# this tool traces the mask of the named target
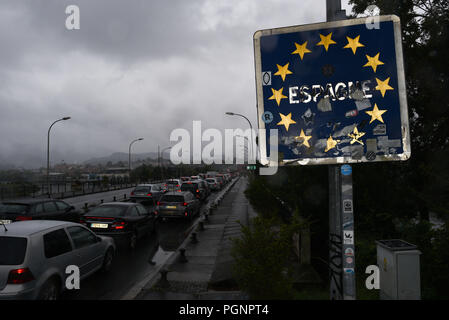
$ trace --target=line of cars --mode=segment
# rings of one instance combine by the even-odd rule
[[[0,299],[56,299],[65,288],[65,283],[68,276],[66,272],[67,266],[74,265],[79,268],[81,280],[100,270],[107,272],[110,268],[118,245],[124,244],[133,249],[139,239],[146,237],[155,231],[157,217],[179,217],[191,219],[199,212],[201,204],[213,190],[219,190],[231,177],[206,175],[179,179],[171,179],[161,184],[145,184],[137,186],[132,193],[130,202],[116,202],[104,203],[84,213],[62,200],[49,199],[0,202]],[[218,184],[218,189],[209,186]]]
[[[232,178],[231,174],[209,173],[189,177],[185,176],[175,179],[169,179],[163,183],[157,184],[143,184],[139,185],[132,191],[130,196],[131,200],[140,202],[152,210],[154,215],[165,219],[172,218],[182,218],[191,219],[198,214],[201,206],[201,202],[204,202],[212,192],[221,190]]]

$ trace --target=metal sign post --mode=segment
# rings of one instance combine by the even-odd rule
[[[352,172],[342,176],[342,166],[338,165],[331,165],[328,167],[329,173],[329,256],[330,296],[330,300],[355,299],[355,257],[354,242],[348,245],[345,232],[352,233],[352,242],[354,237],[353,220],[352,197]],[[341,10],[341,0],[326,0],[326,17],[328,22],[333,21],[346,19],[346,14],[344,10]],[[351,211],[349,212],[345,205],[351,203]],[[351,253],[351,257],[346,255]]]

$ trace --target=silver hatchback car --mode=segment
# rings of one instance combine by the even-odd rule
[[[35,299],[50,300],[57,299],[60,293],[66,289],[65,285],[67,277],[71,274],[66,274],[66,268],[71,265],[78,266],[81,280],[100,269],[109,270],[115,251],[115,244],[113,238],[94,235],[92,231],[80,224],[60,221],[42,220],[32,220],[12,223],[5,225],[0,224],[0,299]]]

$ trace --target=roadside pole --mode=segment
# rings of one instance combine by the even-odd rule
[[[329,185],[329,249],[330,295],[330,300],[355,300],[356,296],[355,291],[355,263],[353,209],[352,200],[353,196],[352,189],[352,168],[348,165],[331,165],[328,167]],[[345,11],[341,9],[341,0],[326,0],[326,18],[327,22],[347,19]]]

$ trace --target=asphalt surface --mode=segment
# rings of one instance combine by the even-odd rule
[[[79,290],[66,291],[62,293],[61,300],[114,300],[122,298],[133,286],[144,278],[153,273],[173,254],[191,230],[192,226],[199,217],[198,215],[193,221],[181,220],[166,221],[158,220],[155,232],[149,237],[140,239],[135,250],[131,251],[126,248],[119,247],[114,259],[111,270],[106,275],[99,272],[82,281]],[[103,198],[105,202],[109,201],[104,193],[100,194],[84,196],[88,198],[78,199],[72,199],[71,204],[80,207],[84,206],[84,202],[96,202]],[[218,193],[212,193],[200,209],[203,210],[208,202],[214,200]],[[121,190],[120,194],[124,195],[124,190]]]

